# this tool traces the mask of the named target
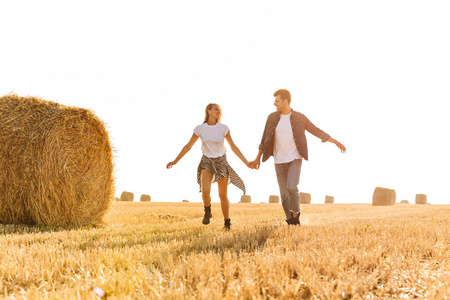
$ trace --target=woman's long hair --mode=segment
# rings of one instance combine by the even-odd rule
[[[220,111],[220,115],[218,119],[217,118],[217,123],[221,121],[222,114],[222,110],[220,106],[221,105],[219,105],[215,103],[210,103],[210,105],[209,103],[205,109],[205,118],[203,123],[207,123],[209,118],[208,110],[210,110],[214,107],[212,106],[216,106],[218,107]]]

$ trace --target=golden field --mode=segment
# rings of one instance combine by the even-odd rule
[[[108,299],[381,299],[406,299],[410,298],[447,299],[450,294],[450,206],[424,205],[399,205],[388,207],[373,207],[369,204],[320,204],[302,205],[301,227],[288,227],[284,221],[281,204],[231,204],[232,231],[224,231],[220,204],[213,202],[213,217],[210,225],[202,226],[203,203],[136,203],[116,202],[107,216],[107,225],[100,227],[85,227],[69,229],[50,227],[31,227],[23,225],[0,225],[0,299],[100,299],[92,289],[97,286],[105,292]]]

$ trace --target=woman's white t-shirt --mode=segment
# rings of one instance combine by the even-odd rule
[[[202,123],[204,124],[199,125],[194,128],[194,133],[201,138],[202,144],[201,148],[204,155],[211,158],[215,158],[223,156],[226,152],[226,149],[224,145],[224,137],[229,133],[229,129],[225,124],[219,123],[214,124],[216,125],[209,125],[206,123]]]

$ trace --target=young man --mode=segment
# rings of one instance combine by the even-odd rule
[[[302,159],[308,160],[307,141],[306,142],[305,130],[319,138],[324,142],[332,142],[340,149],[342,153],[346,153],[346,148],[340,143],[318,128],[304,115],[293,110],[290,106],[291,100],[291,96],[289,91],[285,89],[280,89],[274,93],[276,111],[268,116],[257,156],[254,161],[250,162],[251,167],[258,169],[261,162],[261,156],[264,163],[270,156],[274,155],[276,173],[282,201],[282,205],[286,216],[286,222],[290,225],[300,225],[300,198],[298,188]]]

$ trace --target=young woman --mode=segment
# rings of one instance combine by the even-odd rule
[[[227,186],[230,182],[239,188],[245,193],[245,186],[242,180],[231,167],[226,160],[226,149],[224,143],[224,139],[226,139],[232,150],[249,168],[249,163],[239,149],[234,143],[231,137],[229,129],[225,124],[220,123],[222,115],[222,111],[219,105],[211,102],[205,109],[205,119],[203,124],[199,125],[194,128],[194,132],[189,142],[184,146],[179,154],[174,161],[167,163],[167,170],[175,165],[192,147],[200,136],[202,143],[202,150],[203,154],[197,172],[197,181],[200,186],[200,190],[204,204],[204,209],[205,213],[202,223],[206,225],[210,223],[210,218],[212,217],[211,208],[211,199],[210,194],[212,182],[217,182],[222,211],[225,221],[225,229],[230,231],[229,202],[227,195]]]

